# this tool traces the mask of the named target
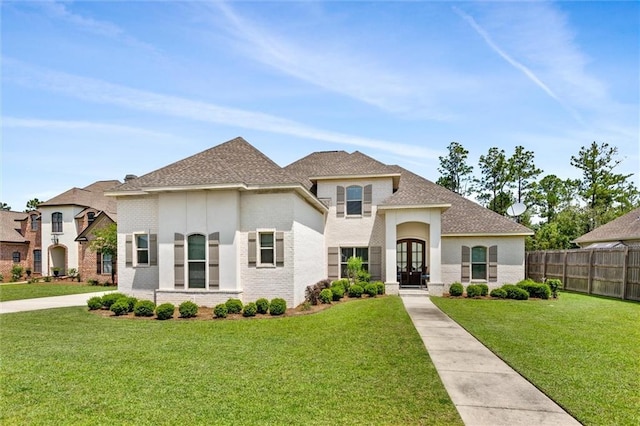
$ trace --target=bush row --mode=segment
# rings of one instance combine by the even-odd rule
[[[173,318],[175,307],[172,303],[166,303],[156,306],[155,303],[149,300],[139,300],[134,297],[128,296],[122,293],[110,293],[101,297],[95,296],[88,299],[87,304],[89,310],[97,310],[102,309],[111,311],[117,316],[125,315],[133,311],[135,316],[150,317],[154,315],[161,320]],[[178,309],[181,318],[189,318],[197,316],[198,307],[194,302],[186,301],[179,305]]]
[[[515,285],[511,284],[506,284],[499,288],[494,289],[489,293],[488,285],[484,284],[471,284],[466,287],[466,296],[469,298],[475,298],[489,295],[495,298],[521,300],[526,300],[530,297],[547,299],[552,295],[552,291],[547,283],[538,283],[528,279],[519,282]],[[450,296],[458,297],[463,295],[465,290],[463,284],[456,282],[451,284],[449,291]],[[554,283],[557,289],[560,284]]]
[[[230,298],[225,303],[219,304],[214,307],[213,314],[214,318],[225,318],[230,314],[235,314],[242,313],[243,316],[248,317],[252,317],[259,313],[260,314],[265,314],[269,313],[275,316],[284,314],[287,308],[285,299],[279,298],[273,298],[270,303],[266,298],[261,298],[254,302],[250,302],[245,305],[238,299]]]
[[[364,293],[370,297],[374,297],[385,293],[385,287],[383,282],[379,281],[374,282],[358,281],[352,284],[348,279],[334,280],[336,281],[324,280],[320,281],[314,285],[308,286],[306,290],[306,302],[312,305],[323,304],[329,304],[333,301],[340,301],[346,294],[351,298],[360,298]]]

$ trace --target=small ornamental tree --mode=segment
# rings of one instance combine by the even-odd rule
[[[358,257],[350,257],[347,262],[347,273],[350,280],[353,284],[357,281],[358,275],[363,268],[363,262],[362,258]]]
[[[113,266],[117,253],[117,225],[114,223],[111,224],[93,231],[93,238],[88,245],[91,251],[104,255],[110,255],[112,260],[111,275],[111,282],[115,284],[115,269]]]

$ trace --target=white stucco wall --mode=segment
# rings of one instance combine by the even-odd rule
[[[75,241],[78,235],[78,230],[76,224],[75,216],[85,209],[83,207],[70,205],[62,206],[42,207],[39,209],[41,213],[41,236],[42,258],[42,271],[44,275],[52,275],[51,268],[53,267],[50,250],[53,246],[52,241],[52,214],[56,212],[62,213],[63,228],[61,233],[55,233],[58,238],[58,245],[66,248],[66,265],[55,265],[66,268],[61,272],[66,273],[69,268],[79,268],[78,249],[80,244]]]
[[[493,237],[489,236],[483,237],[442,237],[442,280],[445,284],[445,291],[448,291],[450,284],[457,281],[461,281],[461,247],[464,245],[469,247],[480,246],[489,247],[493,245],[498,245],[498,277],[497,282],[492,283],[488,283],[490,288],[495,288],[507,283],[515,283],[523,279],[525,275],[524,265],[525,261],[524,237],[520,236],[515,236]],[[469,283],[462,283],[466,286]]]

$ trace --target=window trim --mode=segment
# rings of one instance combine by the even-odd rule
[[[51,230],[52,234],[59,234],[63,233],[63,213],[61,212],[53,212],[51,215]],[[56,219],[59,218],[59,220]]]
[[[276,229],[267,228],[269,229],[256,229],[256,266],[264,268],[274,268],[277,266],[276,251]],[[268,235],[269,233],[272,237],[271,247],[263,247],[262,242],[261,235]],[[262,250],[271,250],[272,262],[262,262]]]
[[[22,262],[21,261],[21,255],[20,251],[13,251],[12,254],[12,260],[14,264]]]
[[[345,188],[345,217],[363,217],[364,194],[364,190],[363,186],[359,185],[350,185]],[[359,190],[360,195],[359,199],[349,199],[349,190],[354,188],[360,189]],[[350,203],[359,203],[359,213],[349,213],[349,207]]]
[[[38,231],[39,229],[39,224],[40,218],[39,220],[39,215],[35,214],[31,214],[30,217],[31,223],[30,230],[33,231]]]
[[[98,254],[101,256],[100,273],[102,275],[111,275],[113,266],[113,255],[102,253]],[[105,265],[109,264],[109,271],[105,271]],[[105,260],[105,256],[107,256],[111,259],[109,259],[108,264]]]
[[[134,233],[133,236],[134,251],[135,255],[134,257],[135,261],[134,266],[139,267],[146,267],[150,266],[150,233]],[[139,247],[139,237],[145,237],[146,235],[147,247],[145,248]],[[147,262],[143,263],[139,261],[140,257],[140,253],[146,251],[147,255]]]
[[[33,272],[36,273],[42,273],[42,250],[38,249],[34,249],[36,250],[33,250]],[[37,257],[36,253],[38,253]]]
[[[185,236],[186,249],[184,250],[186,271],[185,269],[185,289],[203,290],[207,290],[209,288],[208,283],[208,272],[207,268],[208,262],[208,258],[207,254],[208,250],[208,239],[206,234],[198,233],[196,232]],[[195,236],[199,236],[204,238],[204,244],[203,248],[204,252],[204,258],[200,259],[190,259],[189,254],[190,238]],[[192,287],[190,279],[190,269],[192,264],[202,264],[204,267],[204,287]]]

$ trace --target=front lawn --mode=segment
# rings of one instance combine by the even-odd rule
[[[91,286],[85,283],[77,283],[41,282],[43,283],[19,284],[6,284],[0,285],[0,302],[25,299],[86,293],[114,290],[115,286],[106,287],[98,286]]]
[[[187,321],[143,321],[100,317],[87,312],[86,308],[71,308],[1,315],[0,375],[3,381],[0,402],[0,424],[289,424],[356,425],[360,424],[447,425],[463,424],[398,296],[345,302],[319,313],[295,317],[241,320]]]
[[[563,292],[557,300],[540,300],[516,301],[432,298],[433,302],[442,310],[583,423],[589,425],[623,425],[640,424],[640,304]]]

